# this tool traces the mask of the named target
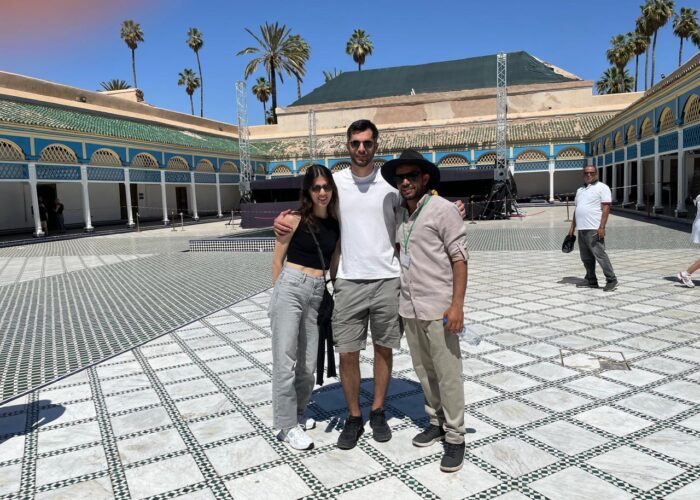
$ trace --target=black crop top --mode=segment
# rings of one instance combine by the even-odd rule
[[[287,261],[302,266],[317,269],[323,268],[319,258],[317,248],[307,226],[304,222],[300,222],[299,226],[293,235],[288,247],[287,256]],[[323,258],[325,262],[326,269],[329,269],[331,257],[340,236],[340,231],[338,221],[333,218],[329,217],[325,219],[316,219],[318,222],[318,230],[315,234],[322,251]]]

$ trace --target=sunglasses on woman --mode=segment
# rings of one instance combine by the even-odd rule
[[[334,188],[330,185],[329,184],[317,185],[319,184],[315,185],[310,188],[312,192],[317,193],[321,193],[319,192],[323,189],[324,192],[332,192]]]

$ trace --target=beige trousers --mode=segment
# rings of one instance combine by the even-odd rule
[[[464,391],[462,375],[462,362],[458,335],[445,333],[442,320],[427,321],[407,318],[403,318],[407,340],[414,368],[422,386],[425,398],[425,410],[432,425],[440,426],[446,431],[446,441],[455,444],[464,443]]]

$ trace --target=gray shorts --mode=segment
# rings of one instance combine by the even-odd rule
[[[375,344],[397,350],[400,346],[401,331],[399,327],[399,300],[400,278],[389,278],[374,280],[353,280],[337,279],[334,284],[335,296],[335,303],[333,317],[333,336],[336,352],[356,352],[366,348],[368,330],[368,323],[371,323],[372,340]]]

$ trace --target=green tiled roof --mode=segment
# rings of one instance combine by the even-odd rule
[[[495,147],[495,123],[480,124],[439,127],[427,127],[416,129],[388,130],[380,130],[379,154],[394,153],[406,148],[427,149],[448,149],[480,147],[484,148]],[[508,125],[508,143],[513,144],[541,143],[585,140],[592,131],[613,117],[616,113],[600,113],[596,114],[575,115],[510,121]],[[308,138],[292,138],[266,144],[266,153],[273,159],[300,158],[308,158]],[[317,138],[317,150],[320,156],[347,156],[344,134],[329,136],[322,136]]]
[[[198,132],[189,134],[175,128],[123,118],[39,104],[0,99],[0,122],[42,127],[58,130],[84,133],[124,140],[133,140],[233,154],[238,154],[238,140]]]

